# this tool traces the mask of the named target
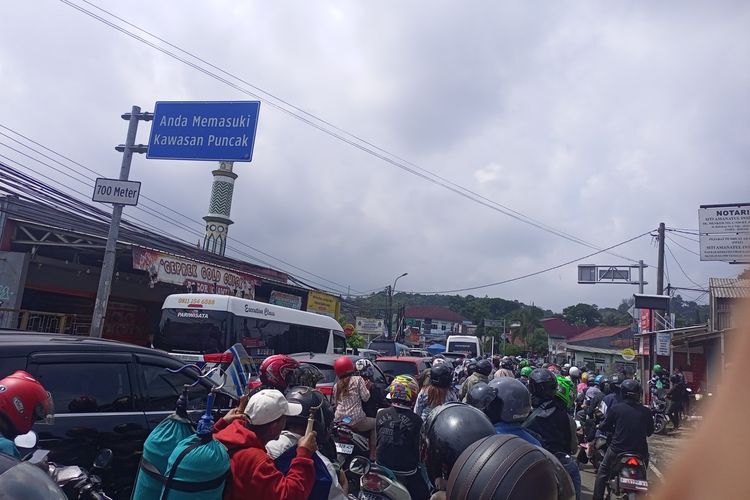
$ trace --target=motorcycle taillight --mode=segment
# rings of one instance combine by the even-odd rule
[[[367,491],[376,492],[383,492],[389,487],[389,483],[381,478],[378,474],[369,473],[362,477],[361,482],[361,487]]]

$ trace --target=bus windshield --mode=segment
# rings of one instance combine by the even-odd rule
[[[471,358],[477,356],[477,348],[476,343],[469,342],[451,341],[448,346],[450,351],[455,352],[460,352],[468,354]]]
[[[179,309],[163,309],[159,331],[154,340],[154,347],[170,352],[201,353],[212,353],[223,352],[233,344],[228,334],[231,321],[230,313],[222,311]]]

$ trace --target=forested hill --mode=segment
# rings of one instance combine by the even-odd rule
[[[603,326],[628,325],[632,323],[632,319],[628,311],[632,305],[632,297],[625,299],[616,307],[600,307],[595,304],[572,304],[559,313],[533,305],[528,305],[518,301],[499,298],[451,295],[427,295],[404,293],[396,293],[393,298],[394,315],[399,306],[430,305],[444,306],[465,317],[481,328],[483,319],[497,319],[520,320],[524,323],[529,322],[538,324],[538,320],[546,317],[559,316],[574,324],[590,326]],[[385,291],[364,297],[351,298],[344,301],[342,311],[347,318],[351,319],[355,316],[385,317],[387,308],[387,296]],[[684,300],[679,294],[672,298],[671,310],[676,314],[676,327],[706,323],[709,312],[708,305],[702,305],[692,301]]]

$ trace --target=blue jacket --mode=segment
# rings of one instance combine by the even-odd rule
[[[312,457],[314,462],[316,478],[313,488],[308,500],[328,500],[329,494],[332,484],[332,479],[324,463],[316,453]],[[285,474],[290,470],[291,462],[296,456],[297,450],[297,446],[293,446],[275,460],[276,467]]]
[[[0,453],[6,454],[19,460],[22,459],[19,452],[13,441],[8,439],[3,436],[0,436]]]
[[[523,439],[533,445],[541,447],[542,446],[539,440],[535,438],[532,434],[522,427],[522,423],[507,423],[502,421],[494,424],[494,427],[497,434],[507,434],[514,435]]]

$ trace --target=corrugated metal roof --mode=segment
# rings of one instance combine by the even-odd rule
[[[611,337],[615,336],[623,332],[628,332],[631,327],[629,326],[604,326],[600,327],[594,327],[570,338],[567,341],[571,343],[588,340]]]
[[[733,299],[746,298],[750,298],[750,279],[726,278],[710,278],[709,283],[710,294],[715,298],[728,298]]]
[[[587,346],[575,345],[567,345],[566,348],[567,351],[573,351],[595,353],[602,354],[619,355],[622,353],[622,349],[612,349],[592,347]]]

